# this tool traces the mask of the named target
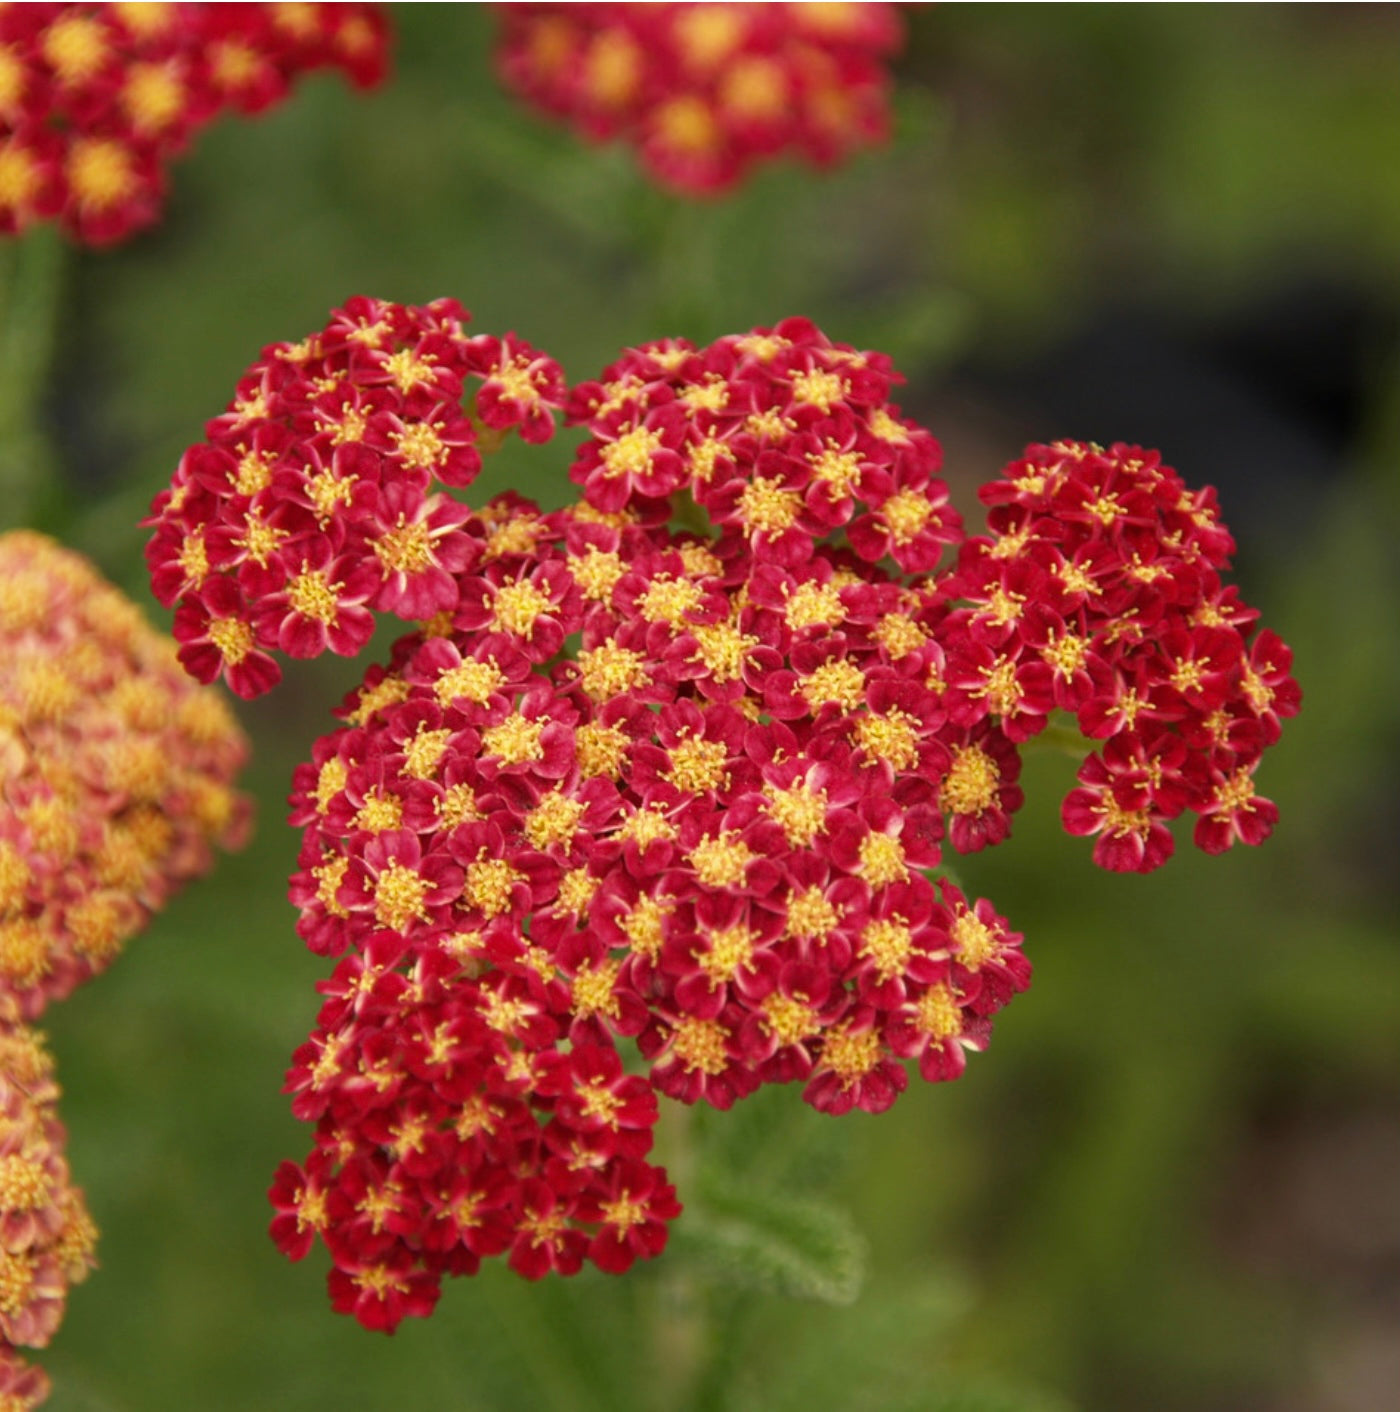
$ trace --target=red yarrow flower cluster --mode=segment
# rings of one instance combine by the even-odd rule
[[[1235,543],[1221,522],[1214,490],[1191,491],[1156,452],[1133,446],[1059,442],[1032,448],[980,492],[993,534],[968,540],[944,591],[969,604],[951,615],[963,640],[948,660],[948,702],[953,715],[972,721],[992,707],[1010,739],[1024,740],[1042,729],[1054,708],[1074,715],[1082,735],[1105,744],[1087,758],[1061,812],[1069,833],[1095,836],[1094,860],[1110,870],[1148,872],[1164,862],[1174,849],[1168,822],[1188,809],[1198,815],[1194,841],[1208,853],[1221,853],[1237,841],[1258,845],[1279,817],[1275,804],[1255,792],[1254,776],[1263,754],[1302,703],[1287,647],[1271,630],[1258,631],[1258,613],[1221,581]]]
[[[505,81],[530,102],[569,123],[590,141],[623,138],[635,145],[648,172],[662,185],[689,195],[717,193],[735,186],[760,162],[793,152],[820,167],[835,164],[853,150],[880,142],[889,132],[887,61],[903,42],[903,27],[893,4],[659,4],[524,4],[499,7],[503,25],[498,64]]]
[[[726,1108],[765,1082],[802,1082],[806,1099],[824,1112],[884,1111],[907,1085],[906,1060],[932,1081],[955,1077],[989,1035],[992,1016],[1030,977],[1018,936],[992,908],[927,875],[940,861],[945,786],[963,753],[994,734],[950,724],[937,689],[939,604],[928,572],[960,532],[937,472],[938,444],[892,406],[889,360],[830,342],[806,320],[697,348],[678,340],[636,349],[569,397],[570,416],[590,431],[572,466],[585,503],[549,516],[512,496],[490,503],[464,529],[481,548],[455,606],[395,647],[389,670],[374,669],[296,777],[292,819],[306,831],[292,893],[308,945],[339,960],[316,1029],[287,1075],[295,1112],[316,1124],[316,1147],[304,1165],[284,1164],[272,1189],[278,1244],[299,1258],[319,1235],[332,1254],[332,1301],[373,1328],[430,1310],[443,1278],[499,1253],[527,1277],[592,1263],[612,1271],[659,1252],[679,1207],[662,1171],[648,1164],[658,1093]],[[684,494],[702,532],[671,531],[666,522]],[[618,1044],[633,1038],[650,1068],[629,1077]]]
[[[225,110],[255,115],[283,99],[293,81],[309,70],[334,66],[361,89],[378,83],[386,67],[386,32],[381,6],[368,4],[116,4],[7,4],[0,13],[0,234],[20,231],[37,221],[56,220],[74,237],[92,246],[114,243],[158,219],[165,195],[165,165],[187,147],[196,133]]]
[[[466,312],[450,299],[416,309],[358,297],[336,312],[324,330],[297,344],[272,344],[244,376],[226,413],[207,424],[206,439],[183,455],[171,488],[158,495],[147,523],[156,529],[146,551],[156,598],[176,611],[174,630],[182,663],[202,682],[222,676],[240,697],[256,697],[281,679],[274,652],[298,658],[357,654],[372,634],[375,610],[416,621],[456,607],[460,578],[473,568],[482,548],[464,529],[469,511],[440,487],[466,487],[480,470],[482,446],[493,447],[513,427],[530,443],[553,436],[552,409],[562,405],[565,381],[558,365],[513,336],[465,335]]]
[[[231,786],[247,755],[247,742],[223,702],[182,673],[168,638],[152,629],[137,609],[82,557],[31,531],[15,531],[0,537],[0,776],[0,995],[14,998],[26,1019],[102,970],[180,886],[210,869],[213,846],[237,847],[247,835],[251,807]]]
[[[16,1347],[45,1347],[62,1320],[69,1285],[81,1282],[95,1263],[93,1253],[97,1233],[80,1190],[72,1185],[64,1151],[67,1136],[54,1111],[59,1091],[42,1037],[21,1022],[15,1001],[0,993],[0,1406],[24,1410],[40,1405],[49,1393],[49,1380],[40,1369],[26,1365]]]
[[[316,1127],[310,1157],[281,1166],[272,1190],[275,1239],[293,1259],[326,1245],[334,1306],[379,1329],[432,1309],[444,1278],[499,1255],[528,1278],[593,1264],[614,1272],[660,1252],[679,1206],[663,1171],[649,1162],[659,1094],[725,1109],[766,1083],[793,1083],[822,1112],[884,1111],[917,1071],[930,1082],[955,1078],[1031,973],[1018,932],[940,872],[944,846],[966,854],[1004,840],[1021,803],[1019,747],[1067,711],[1106,749],[1085,766],[1084,808],[1110,835],[1143,837],[1142,866],[1173,807],[1205,806],[1252,765],[1298,703],[1283,647],[1219,580],[1230,546],[1208,493],[1190,494],[1152,452],[1038,447],[989,490],[994,536],[966,540],[940,476],[939,443],[889,400],[899,379],[886,357],[834,342],[801,318],[699,347],[677,338],[641,346],[566,394],[556,365],[522,344],[467,340],[455,304],[408,309],[362,300],[306,344],[271,348],[157,505],[151,558],[159,596],[175,602],[185,665],[253,694],[272,678],[238,671],[260,651],[350,650],[369,633],[360,610],[388,609],[420,622],[363,681],[295,777],[291,821],[305,833],[291,893],[306,944],[336,962],[316,1026],[287,1075],[295,1113]],[[511,494],[473,510],[430,485],[464,486],[508,424],[543,442],[557,406],[586,433],[568,469],[582,502],[551,514]],[[291,584],[312,574],[326,591],[325,635],[302,633],[310,593]],[[465,376],[486,379],[463,404]]]

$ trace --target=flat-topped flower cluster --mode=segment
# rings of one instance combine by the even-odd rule
[[[25,1364],[16,1347],[45,1347],[61,1322],[69,1286],[82,1281],[92,1267],[96,1232],[80,1189],[72,1185],[64,1150],[67,1137],[55,1111],[59,1090],[43,1037],[23,1023],[14,999],[0,988],[0,1406],[20,1412],[40,1405],[49,1393],[49,1381],[43,1370]]]
[[[181,672],[172,644],[81,556],[30,530],[0,534],[0,946],[0,1408],[29,1409],[45,1401],[47,1375],[22,1363],[15,1346],[45,1347],[61,1320],[68,1286],[86,1276],[96,1236],[79,1191],[70,1185],[51,1060],[28,1021],[106,968],[179,887],[212,866],[212,846],[237,846],[246,835],[251,810],[232,787],[248,746],[224,702]]]
[[[108,245],[157,220],[165,198],[165,164],[185,149],[198,131],[228,109],[252,115],[282,100],[292,82],[310,69],[338,67],[360,88],[379,82],[387,62],[382,7],[370,4],[114,4],[7,4],[0,13],[0,234],[20,231],[36,221],[55,220],[88,245]]]
[[[498,7],[503,24],[498,65],[505,81],[536,106],[566,121],[589,141],[624,139],[635,146],[648,172],[666,187],[691,195],[718,193],[734,187],[760,162],[791,154],[823,167],[886,137],[889,128],[887,63],[903,42],[903,28],[895,6],[886,4],[523,4]]]
[[[183,883],[209,870],[213,846],[237,847],[247,835],[251,808],[232,785],[248,754],[248,744],[220,696],[195,686],[180,669],[169,641],[86,560],[34,531],[13,531],[0,537],[0,768],[5,784],[0,804],[0,996],[11,996],[27,1020],[107,967]]]
[[[940,478],[938,442],[889,401],[897,376],[883,354],[857,352],[798,319],[698,348],[676,339],[629,350],[598,379],[566,390],[556,364],[516,340],[468,339],[454,304],[414,311],[360,299],[306,343],[269,348],[157,503],[151,562],[191,669],[251,694],[274,679],[273,651],[355,650],[374,607],[421,620],[353,694],[295,779],[291,819],[305,834],[292,894],[308,946],[338,960],[317,1025],[287,1075],[295,1113],[317,1126],[312,1156],[277,1173],[274,1236],[293,1258],[325,1241],[335,1306],[381,1329],[432,1308],[442,1280],[499,1253],[524,1275],[626,1266],[661,1249],[679,1205],[663,1171],[648,1162],[659,1094],[725,1109],[763,1084],[799,1082],[807,1102],[828,1113],[886,1110],[907,1085],[909,1060],[928,1081],[954,1078],[1030,973],[1018,932],[939,872],[944,846],[968,853],[1005,839],[1021,799],[1019,747],[1062,711],[1104,745],[1065,804],[1070,831],[1100,834],[1095,857],[1109,868],[1147,870],[1166,857],[1164,820],[1193,807],[1204,847],[1262,839],[1274,815],[1249,784],[1261,753],[1299,703],[1284,648],[1219,580],[1230,546],[1209,493],[1191,493],[1154,452],[1067,442],[1033,449],[986,490],[993,534],[967,540]],[[485,447],[511,425],[544,442],[556,407],[587,432],[569,470],[583,500],[551,514],[511,494],[471,510],[433,485],[466,486]]]
[[[222,675],[243,698],[259,695],[281,679],[272,651],[296,657],[358,653],[373,632],[373,609],[415,621],[456,606],[459,582],[480,551],[463,528],[470,512],[435,486],[467,486],[481,468],[480,438],[489,446],[515,426],[528,441],[553,435],[551,409],[562,405],[565,388],[560,367],[513,337],[465,336],[465,312],[451,299],[414,309],[363,298],[350,301],[323,332],[297,345],[272,345],[245,376],[227,413],[206,425],[206,441],[189,449],[153,507],[154,535],[146,551],[156,598],[177,610],[174,630],[184,666],[203,682]],[[461,404],[468,388],[472,395],[474,425]]]

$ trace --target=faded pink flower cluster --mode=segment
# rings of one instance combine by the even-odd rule
[[[73,1186],[63,1152],[66,1138],[55,1109],[59,1091],[42,1037],[23,1023],[13,999],[0,990],[0,1406],[20,1411],[38,1406],[49,1394],[49,1382],[42,1370],[26,1365],[16,1347],[45,1347],[62,1320],[68,1286],[82,1281],[95,1263],[92,1252],[97,1234],[79,1189]]]
[[[213,845],[236,846],[248,831],[249,807],[231,785],[247,754],[247,742],[218,696],[194,685],[180,669],[171,644],[81,556],[32,531],[0,535],[0,827],[0,1408],[31,1409],[48,1396],[48,1377],[20,1361],[14,1346],[44,1347],[61,1321],[68,1285],[86,1277],[96,1233],[62,1156],[66,1137],[54,1110],[59,1091],[41,1038],[24,1023],[104,969],[181,884],[209,870]]]
[[[246,836],[251,808],[231,785],[247,756],[247,742],[219,696],[195,687],[180,669],[169,642],[82,557],[31,531],[0,535],[0,631],[6,647],[0,662],[0,771],[5,783],[0,808],[0,993],[14,997],[27,1020],[105,968],[183,883],[209,870],[214,846],[237,847]]]
[[[1073,712],[1117,776],[1096,794],[1092,759],[1066,810],[1116,843],[1095,856],[1111,868],[1155,866],[1159,820],[1190,803],[1209,818],[1223,781],[1249,771],[1298,700],[1282,650],[1219,583],[1229,545],[1209,494],[1192,495],[1153,452],[1070,443],[1032,449],[988,490],[994,535],[966,540],[941,480],[939,444],[889,401],[897,376],[883,354],[857,352],[798,318],[698,348],[680,339],[645,345],[566,394],[553,363],[521,345],[511,357],[512,416],[543,442],[557,405],[587,431],[569,470],[583,501],[553,514],[509,494],[479,508],[426,498],[432,475],[457,486],[474,475],[484,427],[505,425],[489,379],[465,408],[456,403],[471,356],[455,305],[415,311],[360,300],[307,344],[269,348],[232,409],[183,460],[175,494],[158,502],[152,564],[178,609],[189,666],[238,678],[258,641],[310,655],[376,605],[425,619],[358,688],[295,778],[291,819],[305,834],[292,894],[308,946],[338,960],[314,1031],[287,1075],[295,1113],[316,1126],[311,1157],[278,1170],[274,1238],[294,1259],[325,1243],[334,1305],[378,1329],[432,1309],[443,1279],[498,1254],[528,1278],[592,1263],[612,1271],[659,1252],[679,1207],[664,1171],[648,1162],[659,1095],[726,1108],[765,1083],[795,1083],[824,1112],[888,1109],[916,1070],[932,1082],[956,1077],[1030,973],[1018,932],[939,873],[944,846],[968,853],[1004,839],[1021,800],[1018,748],[1060,711]],[[1234,835],[1258,842],[1273,806],[1238,798]],[[277,531],[261,565],[226,551],[260,524]],[[303,628],[311,594],[259,590],[317,575],[320,629]],[[420,425],[435,429],[429,465],[407,464],[401,447]],[[401,584],[386,551],[413,524],[415,557]],[[504,368],[503,345],[485,342],[481,369]],[[628,1072],[621,1044],[634,1039],[646,1072]],[[318,510],[311,483],[334,488]]]

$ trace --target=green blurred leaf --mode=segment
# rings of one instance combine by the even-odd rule
[[[849,1304],[857,1297],[865,1274],[866,1246],[846,1213],[819,1201],[765,1193],[708,1190],[702,1200],[690,1202],[673,1236],[672,1256],[693,1259],[706,1279],[732,1288],[764,1291],[833,1304]]]

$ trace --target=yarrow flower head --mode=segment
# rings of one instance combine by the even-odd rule
[[[77,239],[96,246],[115,242],[158,219],[165,193],[165,164],[186,148],[197,131],[228,109],[252,115],[282,100],[292,82],[310,69],[339,67],[357,87],[372,87],[384,74],[386,39],[381,7],[370,4],[116,4],[5,5],[0,12],[0,234],[21,231],[38,220],[57,220]]]
[[[0,536],[0,755],[0,997],[11,997],[27,1019],[107,966],[178,886],[209,869],[212,845],[237,846],[248,831],[249,807],[231,785],[247,754],[246,742],[225,705],[182,673],[169,640],[147,624],[136,607],[100,577],[87,561],[35,532],[17,531]]]
[[[1290,673],[1291,651],[1222,578],[1235,544],[1221,521],[1214,490],[1191,491],[1155,450],[1064,441],[1032,448],[981,491],[992,533],[967,540],[944,592],[969,604],[950,615],[962,641],[948,660],[948,701],[955,718],[973,720],[992,705],[1010,738],[1023,739],[1041,729],[1052,707],[1073,714],[1083,735],[1104,746],[1088,756],[1061,812],[1069,833],[1095,836],[1094,860],[1110,870],[1148,872],[1170,857],[1174,843],[1166,823],[1187,810],[1196,813],[1195,843],[1209,853],[1221,853],[1237,841],[1260,844],[1277,822],[1277,807],[1255,792],[1254,777],[1265,749],[1280,739],[1281,721],[1298,713],[1302,695]]]
[[[432,1309],[442,1278],[498,1254],[528,1277],[594,1264],[612,1271],[659,1252],[679,1205],[663,1171],[647,1162],[660,1093],[725,1109],[764,1083],[802,1081],[808,1102],[829,1113],[885,1110],[907,1084],[907,1059],[929,1080],[951,1079],[987,1040],[992,1016],[1030,977],[1017,935],[991,907],[932,877],[945,824],[941,782],[972,733],[949,723],[937,687],[939,604],[929,572],[961,531],[938,473],[938,443],[892,406],[889,360],[832,342],[805,320],[696,348],[678,339],[636,349],[569,395],[568,417],[588,430],[570,471],[585,500],[552,515],[509,495],[485,505],[462,529],[478,547],[455,604],[371,672],[296,778],[292,818],[306,833],[292,892],[311,949],[339,958],[316,1029],[287,1076],[295,1113],[317,1125],[312,1156],[280,1170],[272,1191],[278,1244],[300,1258],[319,1235],[332,1254],[332,1302],[374,1328]],[[619,1046],[633,1038],[648,1069],[628,1072]],[[688,505],[694,530],[668,525]]]
[[[457,606],[460,579],[474,567],[482,547],[464,528],[469,512],[440,488],[470,485],[481,465],[481,448],[495,446],[512,427],[528,442],[546,441],[554,432],[551,409],[562,405],[565,383],[559,366],[512,335],[467,337],[462,328],[469,315],[450,299],[416,309],[359,297],[334,314],[326,329],[297,344],[272,344],[246,373],[226,414],[207,423],[206,440],[184,453],[171,488],[158,495],[148,523],[156,528],[147,552],[155,597],[176,610],[174,631],[186,669],[204,682],[223,676],[241,697],[259,696],[281,678],[274,651],[305,659],[327,651],[354,656],[373,631],[372,609],[419,621]]]
[[[25,1365],[16,1347],[46,1347],[62,1318],[69,1286],[81,1282],[95,1263],[93,1253],[97,1233],[79,1189],[73,1186],[64,1153],[66,1134],[54,1111],[59,1092],[42,1036],[22,1023],[15,1000],[0,992],[0,1407],[26,1409],[38,1406],[48,1396],[49,1382],[41,1370]]]
[[[499,57],[501,74],[522,96],[596,142],[621,137],[636,146],[649,173],[667,188],[692,195],[722,192],[740,182],[755,164],[790,152],[823,167],[884,138],[889,129],[887,60],[901,45],[904,31],[895,6],[886,4],[573,4],[524,4],[499,7],[503,26]]]
[[[316,1126],[309,1158],[280,1167],[272,1189],[274,1239],[292,1259],[326,1245],[334,1307],[377,1329],[432,1310],[443,1280],[499,1255],[524,1276],[626,1267],[660,1252],[680,1205],[664,1171],[649,1162],[659,1095],[725,1109],[765,1084],[795,1083],[821,1112],[885,1111],[917,1072],[929,1082],[954,1079],[1031,973],[1020,936],[986,899],[970,898],[941,870],[944,846],[965,854],[1004,840],[1021,803],[1019,749],[1062,711],[1104,745],[1065,808],[1072,832],[1100,832],[1103,865],[1149,867],[1165,857],[1161,823],[1189,805],[1202,813],[1205,845],[1262,838],[1270,810],[1243,783],[1298,701],[1284,648],[1219,580],[1230,546],[1209,493],[1191,494],[1153,452],[1065,443],[1033,449],[988,490],[993,536],[966,539],[941,477],[939,443],[889,400],[899,379],[886,357],[834,342],[802,318],[699,346],[674,338],[629,349],[597,378],[566,391],[556,364],[520,343],[467,340],[457,305],[408,309],[359,300],[307,344],[271,348],[157,503],[151,563],[191,669],[253,693],[272,677],[237,673],[259,651],[355,650],[376,608],[420,621],[365,678],[294,778],[291,821],[305,833],[291,894],[307,946],[336,962],[316,1025],[286,1076],[294,1113]],[[557,406],[585,433],[568,470],[582,500],[551,514],[510,493],[473,510],[430,485],[464,486],[507,425],[543,442]],[[302,628],[310,595],[290,585],[313,575],[326,587],[325,637]],[[432,426],[432,466],[406,452]],[[422,556],[399,560],[411,525]],[[464,406],[464,378],[486,379]]]

